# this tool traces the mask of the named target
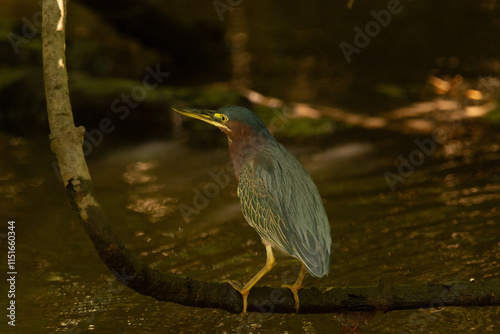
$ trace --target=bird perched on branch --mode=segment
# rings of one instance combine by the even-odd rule
[[[228,106],[215,111],[190,108],[172,108],[176,111],[184,115],[201,120],[215,126],[227,135],[229,142],[229,150],[236,177],[239,183],[237,192],[240,199],[242,212],[248,223],[258,232],[266,249],[267,257],[265,266],[248,282],[242,286],[234,282],[227,282],[243,296],[243,310],[241,314],[246,315],[248,295],[251,289],[273,266],[275,262],[273,248],[278,249],[301,261],[302,265],[297,281],[292,285],[287,285],[293,293],[297,312],[299,311],[299,301],[298,292],[302,287],[302,282],[307,271],[313,276],[320,277],[329,274],[331,245],[330,227],[321,198],[312,179],[295,157],[283,146],[278,143],[258,116],[246,108],[235,106]]]

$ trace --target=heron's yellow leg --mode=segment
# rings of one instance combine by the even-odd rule
[[[298,291],[303,287],[302,283],[306,273],[307,273],[307,269],[303,263],[302,264],[301,268],[297,281],[292,285],[282,285],[282,287],[285,287],[290,288],[294,296],[296,313],[300,312],[299,311],[299,306],[300,304],[298,295]]]
[[[249,281],[242,287],[237,283],[225,280],[224,282],[231,284],[231,286],[241,294],[243,298],[243,307],[242,316],[245,316],[247,308],[247,300],[249,293],[251,289],[265,274],[271,270],[275,262],[275,260],[272,249],[271,245],[265,244],[267,257],[265,266]]]

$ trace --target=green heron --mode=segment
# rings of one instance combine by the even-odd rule
[[[297,281],[292,285],[286,285],[293,293],[297,313],[299,309],[298,291],[302,288],[302,282],[307,271],[313,276],[320,277],[329,274],[331,245],[330,227],[321,198],[312,179],[295,157],[283,146],[277,142],[259,117],[248,109],[236,106],[228,106],[215,111],[190,108],[174,108],[174,110],[184,115],[204,121],[217,127],[228,136],[230,156],[238,183],[237,193],[241,203],[241,208],[247,222],[258,232],[266,249],[267,257],[265,266],[247,283],[242,287],[237,283],[228,281],[243,297],[243,315],[246,315],[248,294],[251,289],[273,266],[275,262],[273,247],[300,260],[302,264]]]

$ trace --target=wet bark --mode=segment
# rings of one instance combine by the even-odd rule
[[[120,282],[139,293],[163,301],[173,302],[188,306],[217,308],[237,313],[242,311],[242,297],[227,283],[207,282],[185,277],[163,273],[148,267],[141,258],[128,250],[115,232],[105,212],[96,199],[82,148],[84,129],[75,127],[69,98],[64,50],[64,31],[66,7],[66,0],[43,0],[43,52],[44,76],[50,132],[51,148],[59,161],[62,178],[72,204],[80,219],[81,224],[91,239],[101,259]],[[500,281],[493,280],[484,282],[451,282],[438,284],[398,285],[382,282],[376,286],[362,287],[348,287],[304,288],[299,292],[300,302],[300,313],[328,313],[346,311],[386,311],[406,309],[428,308],[442,306],[481,306],[500,305]],[[293,295],[288,288],[256,287],[251,290],[248,301],[248,312],[268,312],[293,313],[295,309]]]

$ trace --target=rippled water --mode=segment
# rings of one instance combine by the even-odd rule
[[[390,132],[353,129],[336,136],[330,144],[289,146],[316,180],[331,222],[333,242],[332,268],[329,277],[319,279],[306,276],[306,286],[342,286],[375,284],[380,280],[397,283],[438,283],[446,281],[499,279],[500,233],[498,201],[500,197],[500,137],[497,130],[473,121],[465,123],[442,143],[436,143],[435,153],[417,156],[422,162],[391,191],[384,174],[388,171],[398,175],[398,155],[408,158],[417,148],[413,137]],[[1,135],[2,164],[0,170],[1,215],[4,227],[7,220],[16,219],[18,281],[16,302],[18,307],[16,332],[29,333],[65,332],[128,333],[148,332],[205,333],[340,333],[340,324],[335,314],[293,315],[251,313],[245,322],[237,315],[217,310],[188,307],[153,300],[120,285],[101,262],[71,209],[63,189],[50,166],[52,159],[46,139],[23,139]],[[218,187],[214,175],[224,175],[229,157],[225,148],[198,149],[177,140],[120,148],[108,148],[89,157],[89,165],[98,197],[126,244],[154,268],[203,280],[233,279],[247,281],[262,267],[265,261],[265,250],[256,232],[246,224],[239,209],[235,179]],[[443,309],[396,311],[377,314],[362,333],[475,333],[500,332],[500,307],[466,308],[451,307]],[[273,286],[293,282],[299,269],[297,260],[277,254],[277,265],[259,284]],[[179,206],[196,208],[193,201],[199,192],[213,194],[205,201],[198,199],[199,212],[182,215]],[[5,260],[0,267],[4,272]]]

